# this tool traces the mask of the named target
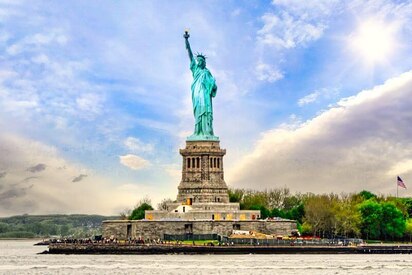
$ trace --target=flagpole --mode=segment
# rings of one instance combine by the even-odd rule
[[[399,185],[397,180],[396,182],[397,190],[396,194],[396,198],[398,198],[398,189]]]

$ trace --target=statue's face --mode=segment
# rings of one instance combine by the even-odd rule
[[[206,63],[204,59],[202,57],[198,57],[197,60],[198,66],[203,69],[204,68],[206,67]]]

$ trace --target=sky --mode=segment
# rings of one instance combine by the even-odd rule
[[[292,192],[347,193],[366,190],[385,195],[396,195],[396,176],[400,176],[409,188],[412,184],[412,1],[366,0],[311,0],[240,1],[236,0],[181,1],[46,1],[0,0],[0,216],[20,214],[77,213],[115,214],[132,207],[142,198],[150,198],[154,206],[163,199],[176,197],[181,175],[181,157],[178,152],[194,129],[190,90],[192,78],[183,37],[184,30],[189,28],[192,50],[207,55],[207,66],[216,79],[218,90],[214,101],[214,131],[227,153],[224,159],[225,179],[229,187],[261,190],[288,187]],[[399,189],[399,196],[412,196],[410,189]]]

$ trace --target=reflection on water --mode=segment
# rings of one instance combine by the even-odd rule
[[[40,255],[36,254],[45,250],[46,246],[33,246],[34,241],[0,241],[0,274],[135,274],[238,274],[330,274],[412,274],[412,255],[399,254],[393,255],[253,255],[126,255]]]

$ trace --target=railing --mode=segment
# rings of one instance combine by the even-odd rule
[[[230,245],[247,245],[278,246],[338,246],[357,245],[363,243],[363,239],[269,239],[247,238],[228,238],[226,242]]]
[[[167,241],[186,241],[195,240],[193,241],[200,240],[221,240],[221,236],[217,234],[193,234],[187,233],[189,234],[172,235],[174,234],[164,234],[164,240]]]

